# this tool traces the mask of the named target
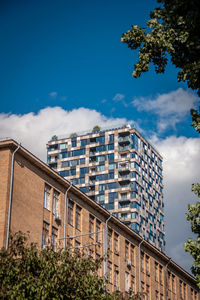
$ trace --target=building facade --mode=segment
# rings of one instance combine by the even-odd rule
[[[164,214],[163,191],[162,158],[156,149],[135,129],[128,125],[120,128],[111,129],[87,133],[78,135],[74,133],[69,138],[54,139],[48,142],[47,147],[47,161],[50,166],[59,172],[60,175],[68,179],[99,204],[107,209],[115,216],[161,250],[164,251],[165,245]]]
[[[171,259],[151,244],[93,200],[28,151],[13,140],[0,141],[0,247],[7,247],[8,235],[20,230],[24,232],[29,231],[32,242],[36,242],[42,249],[49,245],[56,251],[57,247],[62,247],[70,249],[78,248],[94,259],[101,257],[109,250],[109,257],[103,263],[99,271],[100,276],[109,276],[109,291],[121,290],[124,294],[131,288],[135,294],[139,291],[146,291],[145,300],[181,300],[200,300],[200,296],[194,278]]]

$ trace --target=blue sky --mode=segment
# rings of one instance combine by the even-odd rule
[[[186,88],[185,84],[177,83],[176,76],[177,71],[171,64],[164,75],[156,75],[153,70],[136,80],[131,76],[134,64],[137,59],[137,52],[130,51],[125,44],[120,42],[120,36],[134,24],[145,26],[149,11],[154,9],[155,1],[97,1],[2,1],[0,10],[1,46],[0,52],[1,70],[0,79],[2,104],[0,109],[6,113],[10,112],[20,114],[31,112],[38,112],[41,108],[58,105],[68,110],[80,107],[84,107],[97,110],[109,117],[125,117],[129,119],[142,119],[143,127],[155,126],[153,115],[138,111],[129,104],[136,97],[154,97],[158,94],[167,93],[181,87]],[[183,129],[185,135],[195,135],[188,125],[190,121],[186,120],[186,124],[179,124],[176,129],[180,135]],[[126,105],[121,101],[116,102],[112,100],[116,94],[123,94]],[[56,97],[50,97],[52,92],[58,93]]]
[[[131,0],[115,1],[95,0],[27,1],[2,1],[0,3],[0,38],[1,42],[0,53],[0,96],[1,100],[0,123],[0,137],[9,136],[19,141],[31,151],[42,159],[46,160],[45,145],[49,138],[55,134],[62,134],[87,129],[97,124],[104,126],[113,125],[128,121],[135,125],[158,148],[164,159],[165,207],[166,220],[167,254],[188,270],[192,262],[191,258],[183,252],[183,244],[190,235],[190,228],[185,219],[187,204],[198,200],[191,194],[191,184],[200,179],[200,172],[197,167],[200,161],[199,157],[200,145],[198,135],[190,125],[191,121],[189,111],[192,106],[196,106],[199,100],[195,93],[187,89],[186,83],[177,83],[177,70],[170,63],[164,75],[156,75],[152,67],[149,73],[143,74],[138,80],[132,77],[133,66],[137,59],[137,52],[130,51],[125,44],[120,42],[121,35],[135,24],[145,26],[149,11],[155,7],[156,1],[151,0],[135,1]]]

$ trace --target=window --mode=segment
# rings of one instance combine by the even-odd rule
[[[131,284],[130,288],[131,288],[133,295],[135,292],[135,279],[134,275],[131,275]]]
[[[114,209],[114,202],[110,203],[109,202],[107,206],[106,209],[110,210]]]
[[[144,254],[145,253],[141,252],[141,271],[144,272]]]
[[[116,192],[112,192],[108,194],[108,198],[109,202],[113,202],[115,198],[119,197],[118,196],[118,193]]]
[[[159,278],[160,284],[163,284],[163,268],[160,264],[159,269]]]
[[[88,250],[88,256],[89,258],[93,258],[94,254],[94,250],[90,248]]]
[[[59,201],[58,203],[59,199],[58,201],[59,193],[56,191],[54,191],[53,194],[53,214],[56,215],[57,215],[59,210],[58,207]]]
[[[105,136],[100,136],[96,138],[96,143],[105,143]]]
[[[76,204],[76,208],[75,221],[75,228],[79,230],[81,229],[81,208],[77,205]]]
[[[97,165],[96,170],[97,172],[104,171],[105,171],[105,165],[103,164],[98,166]]]
[[[108,167],[110,171],[111,170],[114,170],[117,166],[117,164],[115,163],[110,163]]]
[[[194,300],[197,300],[197,292],[195,290],[194,295]]]
[[[49,242],[49,224],[45,222],[43,222],[43,226],[42,239],[42,248],[45,248],[45,246],[48,246]]]
[[[119,186],[118,182],[112,182],[107,184],[108,189],[114,189],[119,187]]]
[[[99,162],[104,162],[106,160],[106,156],[104,155],[100,155],[96,157],[96,161]]]
[[[100,232],[101,222],[99,220],[96,220],[96,242],[99,243],[100,241],[100,233],[99,230]]]
[[[134,265],[134,247],[135,246],[131,245],[131,264]]]
[[[85,154],[85,148],[81,148],[83,149],[79,149],[67,152],[69,153],[69,157],[72,156],[72,157],[76,156],[80,156]]]
[[[77,143],[76,139],[71,141],[71,145],[72,147],[76,147]]]
[[[81,244],[78,240],[75,240],[75,249],[79,249]]]
[[[192,288],[191,289],[191,296],[192,300],[193,300],[193,296],[194,292]]]
[[[127,272],[125,272],[125,291],[128,292],[130,288],[129,277],[129,273]]]
[[[186,299],[186,285],[187,284],[183,283],[183,298]]]
[[[118,266],[115,265],[114,268],[114,284],[115,288],[118,288],[119,286],[119,275]]]
[[[68,206],[68,224],[73,225],[73,215],[74,203],[70,200],[69,199]]]
[[[149,275],[150,275],[150,269],[149,260],[150,260],[149,256],[146,255],[146,274]]]
[[[106,184],[100,184],[99,187],[99,191],[101,192],[106,190]]]
[[[107,146],[108,148],[107,147],[108,151],[113,150],[114,150],[114,143],[110,144],[108,144]]]
[[[69,172],[69,176],[75,176],[76,174],[76,167],[75,169],[74,167],[70,169]]]
[[[109,137],[109,143],[114,142],[114,134],[110,134]]]
[[[155,262],[155,281],[159,282],[158,281],[158,264],[159,263]]]
[[[68,143],[63,143],[59,144],[59,149],[62,150],[67,149]]]
[[[109,161],[114,161],[114,153],[112,153],[110,154],[107,155]]]
[[[89,215],[89,233],[95,232],[94,231],[94,217],[91,215]],[[90,238],[94,239],[93,238],[93,235],[91,233]]]
[[[155,300],[159,300],[159,293],[156,289],[155,294],[156,297]]]
[[[112,283],[112,264],[109,260],[108,263],[108,275],[109,283],[113,284]]]
[[[79,159],[80,166],[81,165],[85,164],[85,158],[83,158]]]
[[[139,225],[140,224],[138,224],[134,222],[134,223],[131,224],[131,228],[138,233],[139,233],[140,228]],[[129,206],[129,205],[128,204],[128,206]],[[121,205],[121,207],[122,207],[122,206]]]
[[[145,291],[145,286],[143,281],[141,281],[141,290],[143,294]]]
[[[175,293],[176,292],[175,289],[175,275],[172,274],[172,292]]]
[[[110,229],[108,229],[108,250],[112,251],[112,230]]]
[[[52,227],[52,231],[51,242],[53,251],[56,251],[57,247],[57,243],[58,229],[54,227]]]
[[[45,184],[44,197],[44,208],[45,208],[49,210],[50,210],[50,193],[51,187],[49,185]]]
[[[80,175],[84,175],[88,173],[88,167],[83,167],[85,168],[80,168]]]
[[[146,284],[146,298],[147,300],[150,299],[150,288],[148,284]]]
[[[125,241],[125,260],[128,260],[129,258],[129,242],[127,241]]]
[[[119,251],[118,246],[118,238],[119,238],[118,234],[114,233],[114,251],[117,255]]]
[[[96,198],[97,202],[100,202],[98,203],[103,202],[104,202],[105,199],[105,195],[103,194],[99,194],[101,195],[97,195]]]
[[[179,290],[181,300],[183,297],[182,288],[182,284],[183,284],[181,280],[179,280]]]
[[[80,145],[82,146],[86,146],[88,142],[88,140],[87,139],[84,139],[80,140]]]
[[[108,175],[108,179],[114,179],[114,172],[109,172]]]

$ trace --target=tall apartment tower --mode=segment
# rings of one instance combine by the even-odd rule
[[[164,251],[165,245],[163,189],[162,164],[162,157],[154,147],[134,128],[128,125],[117,128],[101,130],[97,126],[90,132],[77,134],[73,133],[68,137],[59,137],[55,136],[47,143],[47,161],[50,166],[61,174],[60,175],[70,180],[72,184],[76,185],[91,198],[110,211],[115,216],[158,248],[159,250]]]

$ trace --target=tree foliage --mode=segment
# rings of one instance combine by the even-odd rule
[[[200,0],[156,0],[160,3],[160,7],[156,7],[153,12],[150,12],[150,20],[147,21],[147,28],[142,28],[141,26],[133,25],[132,28],[122,35],[121,41],[127,44],[132,50],[139,49],[139,61],[134,66],[133,76],[136,78],[140,76],[142,72],[147,72],[149,69],[149,64],[152,62],[155,66],[156,73],[163,73],[167,64],[169,55],[172,63],[180,70],[177,77],[178,81],[186,81],[189,87],[197,91],[200,96],[200,12]]]
[[[93,128],[92,132],[95,133],[101,132],[100,131],[100,127],[97,125],[96,124]]]
[[[0,299],[17,299],[21,300],[26,299],[74,299],[78,300],[89,299],[93,300],[97,299],[108,300],[124,300],[123,294],[118,292],[111,294],[105,292],[105,287],[107,282],[105,278],[100,278],[97,272],[102,262],[102,258],[96,261],[88,258],[79,252],[72,252],[60,249],[55,253],[50,247],[39,251],[36,244],[30,243],[26,236],[20,232],[10,237],[9,249],[7,251],[3,249],[0,252]],[[124,298],[133,300],[142,299],[142,294],[138,294]]]
[[[197,235],[197,239],[195,240],[191,238],[189,238],[187,242],[184,246],[185,250],[191,254],[193,258],[193,265],[191,269],[193,274],[195,275],[197,280],[197,284],[200,289],[200,201],[199,201],[194,205],[188,205],[188,213],[186,213],[187,220],[191,222],[191,228],[193,233]],[[192,125],[200,134],[200,114],[195,110],[191,110],[192,117],[193,123],[192,121]],[[197,183],[192,185],[192,190],[200,199],[200,183]]]

